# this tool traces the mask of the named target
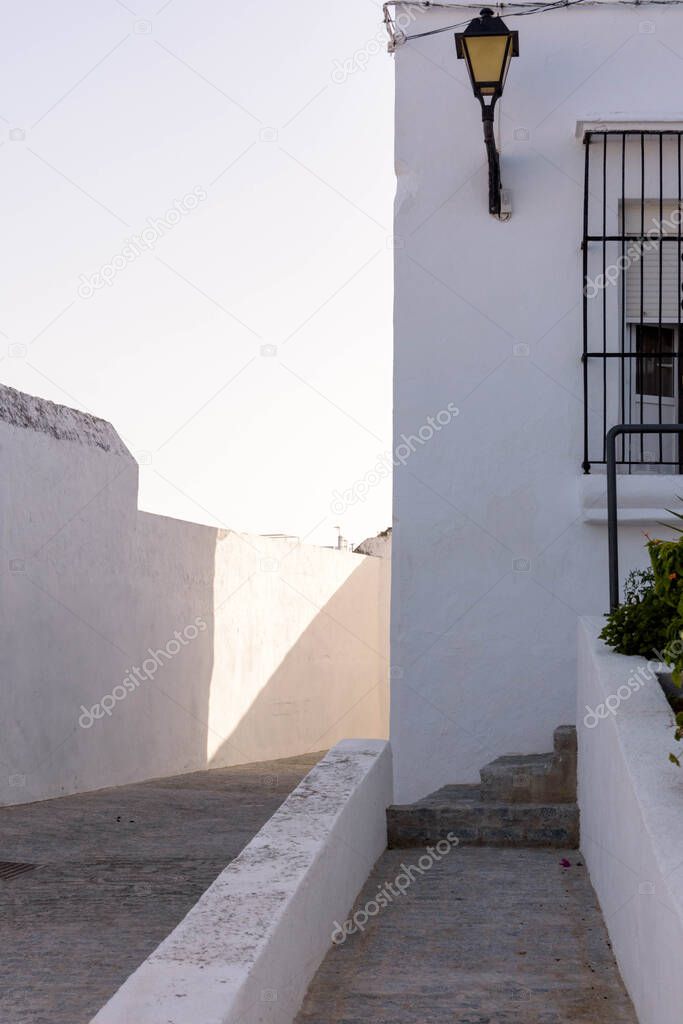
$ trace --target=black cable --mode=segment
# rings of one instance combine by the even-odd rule
[[[493,3],[500,8],[505,19],[544,13],[581,4],[593,4],[596,0],[555,0],[555,2],[529,5],[527,9],[508,13],[501,10],[508,5]],[[447,32],[469,24],[471,17],[466,20],[434,30],[406,35],[400,32],[397,41],[404,42]],[[644,6],[648,4],[656,5],[669,4],[681,4],[683,0],[613,0],[617,6]],[[438,6],[445,8],[450,6],[455,7],[460,5],[434,5],[425,0],[418,5],[425,9],[434,8]]]
[[[515,17],[541,13],[559,8],[564,8],[590,1],[588,0],[556,0],[556,2],[548,4],[540,4],[530,9],[504,14],[505,19]],[[427,32],[417,33],[402,36],[402,41],[406,42],[413,39],[421,38],[438,34],[456,29],[468,24],[473,19],[469,18],[467,20]],[[426,7],[432,6],[427,4]]]

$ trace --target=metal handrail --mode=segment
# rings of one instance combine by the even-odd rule
[[[626,434],[683,434],[683,424],[620,424],[613,427],[606,433],[607,512],[608,524],[609,593],[610,597],[610,610],[614,611],[619,604],[618,536],[617,507],[616,437]]]

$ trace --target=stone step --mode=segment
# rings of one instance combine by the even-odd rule
[[[579,839],[579,813],[576,803],[563,802],[543,804],[534,803],[500,802],[482,798],[481,786],[475,785],[449,785],[413,804],[390,806],[387,810],[388,848],[427,846],[447,837],[452,832],[461,845],[485,846],[578,848]]]
[[[481,769],[481,800],[500,803],[551,805],[576,802],[576,731],[574,726],[561,726],[556,729],[554,735],[554,750],[548,753],[529,755],[515,754],[502,756]]]

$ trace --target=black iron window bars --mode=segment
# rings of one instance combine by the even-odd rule
[[[607,462],[606,434],[613,424],[653,425],[653,432],[620,433],[616,462],[621,472],[683,472],[683,441],[677,432],[656,431],[658,425],[683,422],[683,382],[681,352],[683,347],[682,234],[682,134],[679,130],[614,129],[585,132],[585,173],[583,223],[583,309],[584,473]]]

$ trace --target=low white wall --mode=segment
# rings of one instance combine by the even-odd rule
[[[328,748],[343,737],[388,735],[389,560],[206,527],[137,511],[138,465],[108,423],[0,386],[0,679],[0,804],[18,803],[188,771],[289,756]]]
[[[578,739],[579,799],[581,815],[581,847],[602,909],[617,961],[641,1024],[680,1024],[683,1004],[683,975],[680,968],[680,954],[683,944],[683,772],[668,762],[668,752],[675,750],[672,712],[653,674],[654,663],[613,654],[597,637],[604,620],[582,619],[579,628]]]
[[[339,743],[309,774],[237,858],[221,874],[185,918],[94,1018],[93,1024],[156,1024],[166,1020],[179,1024],[291,1024],[309,985],[330,944],[335,920],[343,922],[372,867],[386,846],[385,810],[392,798],[391,759],[388,743],[357,740]]]

